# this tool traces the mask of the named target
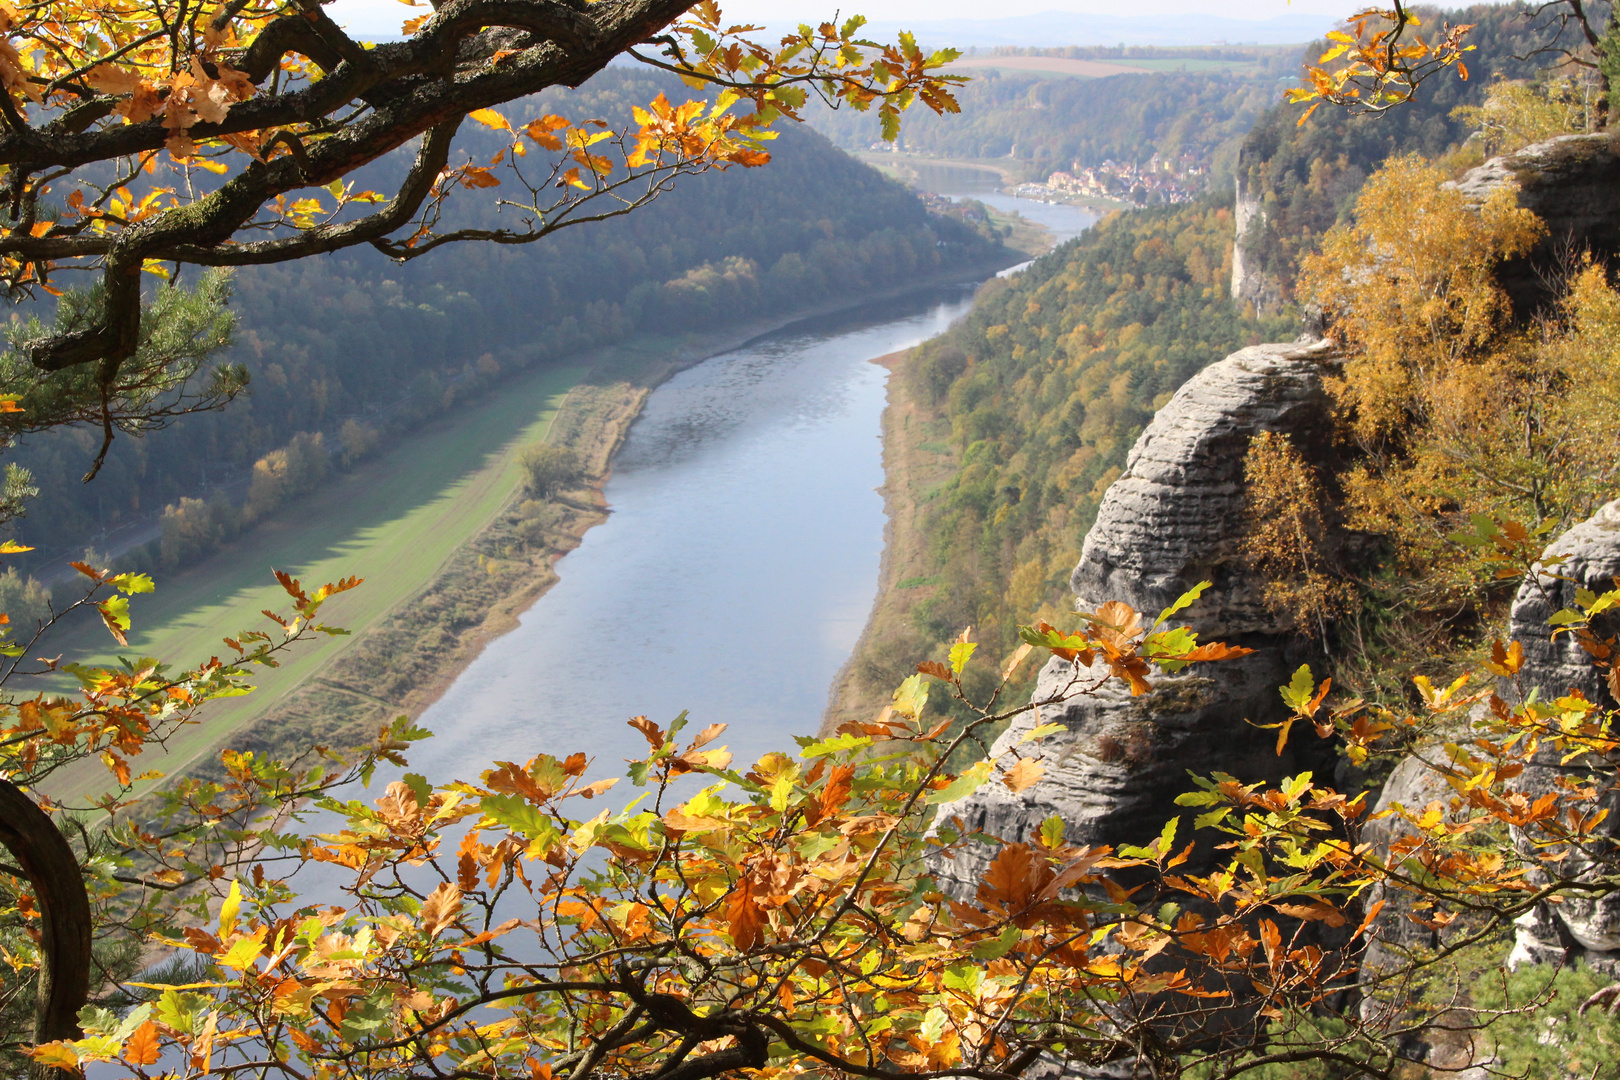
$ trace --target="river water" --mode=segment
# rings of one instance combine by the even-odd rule
[[[884,529],[880,432],[887,371],[870,361],[935,336],[969,309],[974,285],[930,290],[787,328],[680,373],[653,392],[617,457],[605,493],[612,515],[557,565],[560,580],[521,618],[519,627],[491,643],[419,721],[438,736],[412,752],[412,768],[436,780],[473,779],[493,761],[584,751],[594,759],[592,775],[620,775],[626,758],[644,756],[646,743],[625,721],[642,714],[662,725],[689,709],[693,732],[715,721],[730,725],[722,740],[742,765],[817,729],[833,679],[854,648],[875,597]]]
[[[541,750],[561,756],[581,749],[596,759],[595,773],[615,775],[647,745],[625,722],[643,713],[662,725],[689,709],[695,730],[716,721],[731,725],[723,740],[741,761],[792,744],[789,734],[815,731],[833,678],[860,634],[875,593],[884,525],[880,436],[886,370],[869,361],[936,335],[969,308],[972,285],[935,290],[780,331],[684,371],[654,391],[615,460],[605,494],[612,511],[557,567],[560,579],[520,620],[520,626],[492,643],[419,721],[438,736],[412,753],[412,766],[437,780],[473,778],[493,759],[522,760]]]

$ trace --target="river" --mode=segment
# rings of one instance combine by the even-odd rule
[[[791,736],[816,731],[834,677],[861,633],[876,592],[884,525],[880,433],[887,371],[870,361],[936,335],[970,308],[972,285],[933,290],[789,327],[680,373],[653,392],[618,455],[604,494],[613,513],[558,564],[559,581],[459,676],[419,722],[438,736],[412,753],[412,767],[436,780],[473,779],[492,761],[585,751],[594,758],[593,775],[619,775],[624,758],[643,755],[646,743],[625,722],[642,714],[662,725],[689,709],[694,731],[717,721],[730,726],[722,741],[743,764],[772,749],[792,749]]]

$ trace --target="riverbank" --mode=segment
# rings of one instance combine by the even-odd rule
[[[777,329],[859,305],[822,304],[784,316],[756,319],[702,338],[656,339],[599,351],[568,387],[553,386],[554,412],[488,452],[476,476],[463,479],[480,490],[480,500],[456,504],[457,519],[430,519],[412,535],[422,544],[442,543],[442,531],[466,529],[467,535],[428,567],[426,557],[376,570],[344,563],[338,538],[326,537],[310,560],[273,562],[309,579],[354,572],[370,578],[363,588],[332,601],[330,620],[355,630],[354,636],[301,654],[282,669],[265,673],[255,694],[211,707],[207,722],[176,741],[166,762],[151,762],[166,771],[208,768],[221,745],[277,751],[305,748],[314,742],[343,747],[367,741],[380,724],[400,714],[419,715],[489,643],[515,625],[518,616],[558,580],[554,566],[608,511],[600,496],[617,450],[651,390],[677,372]],[[274,596],[249,599],[241,580],[247,562],[255,583],[267,579],[271,545],[248,547],[241,541],[197,567],[159,581],[160,597],[206,600],[209,612],[153,605],[154,597],[140,597],[133,649],[186,662],[218,649],[218,637],[237,630],[259,606],[284,607]],[[518,495],[516,448],[542,437],[574,447],[588,463],[590,485],[538,506]],[[293,509],[287,531],[305,527],[311,518],[331,517],[369,483],[411,468],[416,438],[375,462]],[[892,296],[958,281],[984,279],[1000,266],[996,262],[909,282]],[[428,465],[443,445],[416,450],[415,461]],[[386,606],[366,603],[382,590],[391,594]],[[466,427],[489,427],[482,416],[468,416]],[[453,433],[441,430],[436,436],[448,445]],[[407,549],[411,538],[395,538]]]
[[[912,608],[932,595],[938,583],[928,576],[933,563],[925,547],[923,521],[929,505],[960,464],[949,445],[949,420],[929,409],[912,396],[906,366],[916,350],[905,350],[872,360],[888,371],[886,406],[882,415],[885,527],[877,596],[857,644],[833,684],[820,732],[825,736],[849,721],[870,721],[889,703],[894,689],[924,660],[936,658],[925,655],[926,642],[912,625]]]

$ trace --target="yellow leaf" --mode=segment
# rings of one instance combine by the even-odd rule
[[[489,128],[509,131],[513,130],[509,121],[493,109],[485,108],[469,112],[468,117]]]
[[[234,932],[237,922],[243,899],[238,880],[233,880],[229,894],[221,906],[220,915],[220,930],[219,935],[222,939]]]
[[[236,941],[227,952],[218,957],[218,962],[224,966],[243,971],[248,970],[262,953],[264,949],[263,943],[252,937],[243,937]]]
[[[66,1042],[58,1041],[36,1046],[27,1052],[34,1061],[44,1066],[77,1071],[79,1064],[79,1057],[73,1046]]]

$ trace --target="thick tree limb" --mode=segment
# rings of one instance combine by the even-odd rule
[[[35,802],[9,781],[0,780],[0,842],[9,850],[33,888],[41,914],[40,966],[34,1035],[36,1044],[82,1037],[77,1015],[88,999],[91,964],[92,923],[88,897],[77,858],[59,830]],[[39,1080],[64,1080],[74,1073],[37,1067],[32,1071]]]

